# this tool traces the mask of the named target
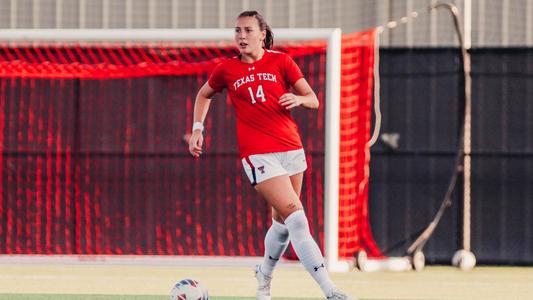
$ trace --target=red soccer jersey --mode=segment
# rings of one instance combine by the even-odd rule
[[[237,136],[241,158],[256,154],[288,151],[303,148],[296,123],[292,117],[290,111],[281,106],[278,101],[281,96],[289,91],[290,87],[303,77],[302,72],[289,55],[276,51],[266,50],[262,58],[254,63],[246,63],[241,61],[239,57],[228,59],[216,66],[208,81],[209,86],[219,93],[223,88],[227,88],[229,96],[235,108],[237,123]]]

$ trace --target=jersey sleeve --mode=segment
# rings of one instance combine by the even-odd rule
[[[226,86],[226,84],[224,80],[223,71],[223,66],[222,68],[223,63],[219,63],[214,69],[211,74],[208,80],[208,83],[211,88],[217,92],[221,92]]]
[[[289,55],[285,55],[285,71],[287,83],[292,86],[296,83],[299,79],[304,77],[299,67]]]

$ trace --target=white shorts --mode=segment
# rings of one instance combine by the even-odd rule
[[[305,153],[303,149],[298,149],[285,152],[279,152],[251,155],[242,159],[242,162],[245,172],[253,186],[261,182],[274,177],[286,174],[290,176],[300,173],[306,170],[307,168]]]

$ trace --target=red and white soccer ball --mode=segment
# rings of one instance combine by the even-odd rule
[[[195,280],[189,279],[183,279],[176,283],[172,289],[170,295],[170,300],[209,300],[208,292],[206,288],[199,282]]]

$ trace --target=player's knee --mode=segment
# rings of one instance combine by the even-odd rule
[[[285,223],[284,222],[284,219],[278,211],[273,207],[272,208],[272,219],[277,222],[281,224]]]
[[[279,212],[279,214],[283,220],[282,222],[284,223],[287,218],[296,212],[301,211],[302,211],[303,214],[303,206],[300,204],[302,203],[293,203],[289,205],[281,212]]]
[[[279,237],[283,239],[288,238],[289,233],[287,228],[285,225],[285,224],[279,222],[273,219],[272,226],[271,224],[271,229],[275,231]]]
[[[309,228],[308,221],[306,217],[305,213],[302,209],[294,211],[285,218],[285,224],[290,232],[309,232]]]
[[[279,213],[274,214],[273,212],[272,219],[275,221],[281,224],[284,224],[284,217],[283,219]]]

